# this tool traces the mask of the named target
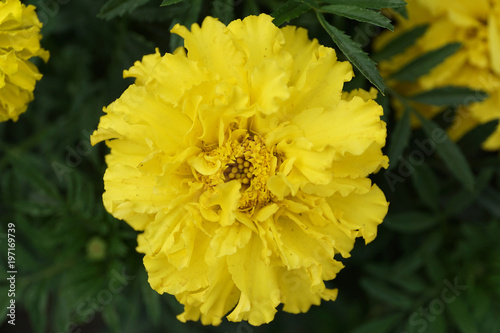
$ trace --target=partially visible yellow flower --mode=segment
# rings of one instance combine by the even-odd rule
[[[280,29],[272,23],[272,17],[263,14],[231,22],[228,26],[208,16],[201,26],[194,24],[190,30],[177,24],[171,31],[184,38],[187,51],[182,47],[172,54],[150,54],[124,73],[126,77],[135,77],[136,81],[114,102],[107,107],[98,127],[91,138],[92,144],[105,140],[112,151],[106,158],[104,205],[109,212],[143,233],[138,236],[138,251],[145,254],[144,261],[152,288],[159,292],[173,294],[184,306],[184,312],[177,317],[182,321],[201,319],[203,324],[218,325],[226,314],[230,321],[246,320],[254,326],[272,321],[278,305],[283,302],[283,311],[295,313],[304,312],[322,300],[335,300],[338,290],[326,288],[324,281],[333,279],[343,266],[334,256],[348,257],[357,237],[363,237],[367,243],[373,240],[388,208],[384,193],[367,177],[380,167],[387,167],[388,159],[381,152],[386,136],[385,123],[380,120],[382,109],[374,100],[376,92],[356,91],[342,94],[343,84],[353,77],[351,64],[337,61],[335,51],[308,39],[306,30],[290,26]]]
[[[27,7],[18,0],[0,0],[0,122],[11,119],[17,121],[20,114],[26,111],[27,105],[33,98],[33,91],[37,80],[40,80],[42,76],[34,64],[28,60],[33,57],[39,57],[46,61],[49,59],[49,52],[40,47],[40,29],[42,25],[39,21],[35,11],[35,7],[31,5]]]
[[[425,34],[403,53],[381,63],[380,68],[382,73],[386,76],[395,71],[419,56],[453,42],[461,42],[462,48],[427,74],[418,79],[416,83],[389,81],[390,85],[401,93],[407,96],[423,91],[444,86],[465,86],[486,91],[491,95],[488,100],[462,108],[451,128],[449,133],[451,137],[457,140],[469,130],[481,123],[500,118],[500,104],[498,104],[500,91],[500,0],[442,0],[438,1],[428,0],[409,0],[407,5],[409,20],[396,15],[398,22],[394,33],[387,32],[382,34],[375,42],[375,48],[380,48],[395,37],[419,25],[428,24],[429,26]],[[491,150],[500,150],[500,126],[493,135],[483,144],[483,148]],[[442,108],[419,105],[418,110],[428,117],[432,117],[442,110]]]

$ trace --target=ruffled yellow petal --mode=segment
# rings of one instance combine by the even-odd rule
[[[263,323],[268,323],[273,319],[276,312],[276,308],[280,301],[280,292],[277,271],[272,265],[266,265],[264,260],[260,259],[263,253],[263,246],[259,239],[252,237],[245,247],[234,254],[227,257],[228,269],[236,286],[241,292],[237,305],[234,309],[227,317],[229,321],[238,321],[245,320],[254,325],[259,325]]]
[[[176,34],[184,38],[184,45],[188,52],[189,59],[197,62],[210,73],[217,73],[220,80],[236,80],[240,86],[245,86],[246,80],[242,67],[246,60],[245,54],[239,49],[231,35],[229,28],[217,20],[211,17],[207,17],[203,22],[201,27],[197,24],[193,24],[190,31],[185,27],[178,24],[173,27],[171,32]]]
[[[158,51],[145,57],[123,75],[137,79],[118,99],[107,107],[90,142],[106,141],[111,151],[106,160],[104,204],[108,211],[142,232],[138,237],[137,251],[145,254],[144,263],[153,289],[175,295],[185,310],[177,318],[182,321],[199,320],[206,325],[219,325],[225,315],[231,321],[245,320],[254,326],[272,321],[280,302],[286,312],[303,312],[325,300],[335,300],[337,289],[327,289],[324,281],[333,279],[343,266],[334,256],[349,257],[357,236],[373,241],[377,227],[387,210],[385,199],[378,189],[372,186],[368,175],[388,163],[381,150],[385,143],[386,129],[380,118],[382,108],[373,101],[377,93],[359,90],[346,94],[342,93],[343,84],[353,76],[349,63],[338,62],[334,51],[308,39],[306,30],[289,27],[278,29],[266,14],[235,21],[226,27],[214,18],[206,18],[201,26],[193,25],[191,31],[178,25],[171,30],[185,39],[185,48],[161,56]]]
[[[307,30],[291,26],[284,26],[281,30],[285,39],[283,47],[294,59],[289,84],[295,87],[298,83],[303,88],[305,78],[304,71],[313,62],[317,60],[316,55],[318,49],[320,45],[316,39],[310,40],[308,37]],[[297,82],[301,80],[300,84]]]
[[[349,101],[341,100],[335,109],[310,109],[301,113],[294,118],[291,122],[303,130],[305,137],[314,144],[315,149],[322,150],[328,147],[334,148],[337,156],[347,153],[358,155],[362,154],[374,142],[382,144],[385,142],[385,129],[380,120],[383,111],[381,106],[372,101],[366,102],[358,96]]]
[[[288,104],[288,111],[292,113],[301,112],[305,110],[319,107],[328,109],[335,108],[341,99],[343,83],[350,81],[353,76],[352,68],[348,62],[339,62],[333,49],[320,46],[313,52],[311,61],[303,71],[295,86],[291,89],[293,93]]]
[[[185,311],[177,317],[184,322],[188,320],[199,320],[201,317],[201,322],[205,325],[220,325],[222,316],[234,308],[238,300],[240,293],[235,284],[230,281],[231,277],[227,269],[227,265],[224,260],[219,260],[218,262],[211,265],[209,269],[209,287],[197,293],[185,293],[178,296],[177,297],[181,303],[185,304]]]
[[[154,289],[160,293],[180,294],[184,292],[196,292],[208,287],[209,283],[207,273],[209,266],[205,263],[203,253],[196,253],[201,255],[191,255],[190,264],[181,269],[178,269],[170,263],[168,257],[162,253],[156,255],[146,254],[144,258],[144,264],[148,272],[149,282]],[[199,236],[196,240],[198,245],[207,245],[207,239]]]
[[[136,78],[135,83],[137,85],[143,85],[145,84],[156,65],[160,63],[162,58],[157,47],[154,54],[147,55],[143,57],[141,61],[136,61],[130,69],[123,72],[123,77],[125,78],[132,77]]]
[[[330,300],[335,300],[338,293],[337,289],[329,290],[331,289],[326,289],[319,293],[315,292],[311,292],[311,287],[308,282],[310,279],[310,275],[306,272],[302,270],[288,270],[282,269],[281,274],[282,277],[280,286],[282,295],[283,309],[285,312],[296,313],[307,312],[312,305],[319,305],[322,299],[329,301]]]
[[[373,241],[377,234],[377,228],[387,213],[388,209],[388,204],[382,191],[374,184],[369,192],[362,194],[353,193],[345,197],[336,194],[327,199],[333,211],[339,211],[339,219],[342,224],[360,235],[364,238],[366,243]]]

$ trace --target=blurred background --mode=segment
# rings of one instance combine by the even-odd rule
[[[137,233],[124,222],[116,220],[104,210],[102,203],[105,145],[90,146],[89,136],[97,126],[103,108],[118,97],[134,80],[122,78],[122,71],[158,47],[162,53],[173,51],[183,41],[168,32],[176,22],[189,26],[210,14],[226,23],[251,14],[272,13],[287,2],[274,0],[216,1],[189,0],[163,7],[160,0],[112,0],[108,1],[41,0],[24,2],[35,5],[42,24],[42,46],[52,54],[48,63],[34,59],[44,76],[35,88],[35,99],[18,121],[0,123],[0,267],[0,331],[29,333],[180,332],[228,332],[247,333],[270,332],[376,332],[500,332],[500,161],[498,153],[486,153],[479,148],[484,137],[479,130],[457,143],[474,173],[475,187],[467,190],[444,166],[439,155],[432,154],[420,163],[407,163],[426,136],[422,129],[412,132],[409,143],[396,159],[392,171],[382,171],[372,178],[384,191],[391,204],[388,216],[379,229],[379,236],[368,246],[358,241],[350,258],[341,260],[346,266],[329,286],[339,288],[338,300],[315,306],[306,314],[293,315],[279,311],[272,323],[258,327],[225,321],[218,327],[206,327],[198,323],[181,323],[174,317],[183,310],[172,295],[159,295],[150,288],[140,254],[135,251]],[[15,224],[16,286],[16,326],[8,325],[9,285],[7,278],[7,225]],[[328,16],[331,23],[348,34],[370,54],[372,41],[383,29],[335,16]],[[307,12],[289,23],[307,28],[311,37],[330,47],[335,47],[313,13]],[[396,121],[387,96],[380,95],[379,101],[384,107],[390,142],[395,136]],[[369,88],[371,84],[358,72],[356,76],[344,89]]]

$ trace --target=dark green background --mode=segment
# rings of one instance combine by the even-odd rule
[[[315,306],[306,314],[292,315],[279,310],[273,323],[259,327],[224,321],[220,327],[205,327],[198,323],[181,324],[174,316],[183,310],[172,296],[158,294],[149,287],[141,255],[135,252],[136,234],[126,223],[116,220],[103,209],[102,202],[105,145],[89,146],[89,135],[96,128],[104,106],[116,99],[134,81],[122,78],[122,71],[158,47],[163,54],[182,44],[179,38],[170,36],[169,29],[177,22],[189,25],[211,14],[225,22],[259,12],[273,13],[286,1],[185,1],[160,9],[160,0],[108,1],[47,0],[33,1],[44,24],[42,45],[52,53],[48,64],[35,60],[44,76],[35,88],[35,99],[16,123],[9,121],[0,124],[0,172],[1,266],[6,267],[6,225],[12,221],[16,226],[16,328],[6,324],[7,286],[3,268],[0,274],[0,322],[4,321],[1,332],[245,332],[463,332],[500,332],[500,163],[498,154],[480,150],[480,143],[496,124],[486,125],[455,145],[474,177],[474,187],[467,189],[451,170],[443,151],[426,155],[421,162],[411,163],[426,136],[425,131],[416,130],[411,133],[395,119],[389,103],[390,93],[380,97],[388,127],[388,143],[403,146],[392,160],[392,176],[399,177],[394,188],[388,184],[389,174],[383,170],[372,178],[384,191],[391,204],[387,220],[379,227],[379,235],[369,246],[358,241],[350,259],[341,259],[346,266],[329,286],[339,287],[338,300]],[[370,42],[382,29],[336,16],[326,15],[328,21],[351,36],[370,54]],[[335,46],[311,10],[290,23],[308,28],[311,36],[328,46]],[[87,248],[91,238],[105,243],[105,256],[100,259],[92,259]],[[122,288],[104,303],[95,300],[106,291],[117,289],[114,281],[123,281]],[[358,72],[356,77],[345,89],[370,86]],[[448,283],[464,286],[453,299]],[[132,277],[130,281],[115,280],[123,272]],[[432,124],[447,127],[438,115]]]

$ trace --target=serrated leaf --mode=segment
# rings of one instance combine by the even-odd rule
[[[408,98],[414,101],[420,103],[438,106],[446,106],[467,105],[475,102],[479,102],[487,98],[488,94],[481,90],[477,90],[466,87],[450,86],[445,86],[422,92]]]
[[[410,211],[412,212],[397,213],[391,214],[386,217],[382,225],[393,230],[403,233],[416,233],[421,232],[430,228],[438,222],[440,218],[434,214],[430,214],[425,212],[417,211]]]
[[[305,4],[299,3],[293,0],[289,0],[284,4],[273,12],[270,16],[274,17],[273,23],[277,26],[279,26],[284,23],[289,21],[301,15],[309,10],[310,6]]]
[[[445,131],[432,121],[424,117],[417,111],[413,110],[415,115],[418,117],[427,136],[430,141],[428,142],[429,148],[433,146],[445,164],[451,172],[465,187],[471,191],[474,189],[474,177],[470,167],[466,159],[461,151],[455,143],[451,141]]]
[[[334,14],[348,18],[356,21],[369,23],[378,26],[383,27],[392,31],[394,27],[393,26],[390,19],[378,12],[371,10],[355,6],[343,5],[328,5],[320,8],[320,11]]]
[[[457,52],[461,47],[461,43],[451,43],[434,50],[433,50],[416,58],[401,68],[390,76],[391,79],[402,81],[414,82],[420,77],[430,72],[435,67],[443,62],[450,56]]]
[[[408,309],[413,303],[411,298],[405,294],[397,290],[378,280],[367,278],[365,278],[360,281],[362,286],[366,291],[367,293],[380,300],[388,304],[390,304],[403,309]]]
[[[184,1],[182,0],[163,0],[163,2],[159,5],[162,6],[167,6],[175,4]]]
[[[471,312],[468,308],[466,303],[458,296],[458,297],[448,304],[447,305],[446,309],[450,317],[460,332],[465,333],[477,333],[477,328],[476,330],[477,325],[472,317]]]
[[[389,166],[386,172],[388,172],[397,165],[397,158],[401,156],[403,152],[408,145],[411,131],[410,111],[405,109],[402,117],[398,121],[393,131],[389,145],[388,152],[389,162]]]
[[[351,39],[351,38],[335,27],[329,24],[321,13],[317,12],[318,19],[323,27],[327,32],[335,43],[348,59],[378,90],[384,93],[386,87],[382,78],[376,67],[376,65],[361,48],[362,47]]]
[[[401,318],[401,314],[393,314],[380,319],[376,319],[363,324],[350,333],[372,333],[374,332],[379,333],[392,332],[394,327],[399,321]]]
[[[420,37],[424,35],[428,28],[428,25],[421,25],[413,28],[403,33],[388,43],[379,51],[375,53],[372,57],[375,61],[379,61],[389,59],[394,56],[403,52],[409,47],[413,45]]]
[[[379,9],[386,8],[394,8],[399,7],[406,6],[406,2],[402,0],[325,0],[325,2],[330,3],[336,5],[338,4],[355,6],[363,8]]]
[[[432,169],[426,164],[422,164],[421,166],[416,167],[412,175],[412,182],[420,199],[426,206],[435,211],[439,210],[438,209],[439,203],[439,183],[437,178]]]
[[[102,6],[97,16],[97,17],[105,19],[110,20],[116,17],[125,15],[127,13],[131,13],[137,8],[149,2],[151,0],[110,0]]]

